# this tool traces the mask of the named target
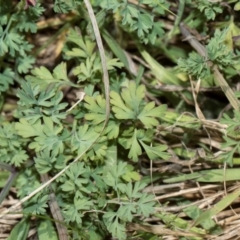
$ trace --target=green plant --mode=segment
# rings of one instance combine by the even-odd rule
[[[66,63],[61,63],[53,69],[52,73],[45,67],[35,68],[26,76],[26,80],[18,80],[21,84],[21,88],[17,91],[18,107],[15,116],[19,121],[11,123],[3,123],[1,138],[1,161],[19,167],[21,172],[16,184],[21,199],[40,185],[40,175],[47,174],[53,176],[62,169],[77,156],[87,151],[80,162],[73,164],[56,182],[54,186],[56,197],[61,200],[59,204],[62,209],[65,223],[74,229],[73,239],[82,238],[81,231],[88,229],[87,238],[102,237],[109,232],[120,239],[126,239],[125,224],[132,221],[135,215],[142,215],[146,217],[154,211],[153,207],[154,203],[152,195],[139,193],[147,185],[139,182],[141,176],[129,165],[123,161],[127,156],[136,162],[142,153],[142,147],[150,159],[161,157],[167,160],[166,146],[153,142],[154,131],[146,129],[159,125],[158,119],[164,115],[165,106],[155,107],[153,102],[148,104],[144,99],[146,90],[144,86],[128,80],[124,74],[118,81],[117,77],[117,69],[123,66],[118,60],[108,55],[107,66],[115,91],[111,91],[111,102],[112,110],[108,124],[100,138],[98,138],[101,129],[98,125],[103,123],[106,116],[105,107],[106,101],[98,91],[94,91],[94,84],[101,84],[102,72],[99,55],[94,49],[96,44],[89,38],[81,38],[72,28],[67,40],[68,47],[65,53],[66,59],[76,61],[76,66],[73,70],[73,74],[78,78],[79,83],[86,81],[84,91],[86,95],[83,102],[79,103],[71,112],[66,112],[68,103],[62,101],[64,96],[61,90],[65,85],[72,85],[67,74]],[[1,39],[2,59],[7,58],[8,54],[15,59],[17,68],[19,73],[26,73],[31,68],[30,59],[26,52],[33,47],[23,39],[22,31],[36,33],[35,21],[44,10],[39,3],[26,9],[20,3],[17,12],[12,14],[9,23],[2,21],[3,26],[7,24]],[[46,191],[36,194],[31,200],[24,203],[24,214],[46,215],[48,195]],[[81,2],[65,3],[61,1],[55,1],[54,10],[58,12],[68,12]],[[6,68],[3,73],[6,83],[13,83],[11,70]],[[129,21],[127,15],[142,14],[143,18],[150,18],[145,14],[136,11],[132,13],[123,13],[123,25]],[[139,37],[144,37],[148,30],[153,28],[153,23],[138,33]],[[129,5],[120,4],[121,9],[136,9]],[[126,155],[119,154],[121,144],[126,150]],[[133,127],[127,128],[123,127],[126,120]],[[30,159],[31,168],[23,170]],[[10,10],[12,4],[7,4],[6,15]],[[72,121],[66,121],[67,114],[72,116]],[[45,220],[39,219],[39,229]],[[21,26],[16,21],[17,17],[21,19]],[[132,31],[137,28],[130,24]],[[18,61],[22,61],[26,65],[21,65]],[[4,92],[8,89],[5,85]],[[121,95],[117,92],[121,90]]]
[[[85,219],[92,218],[96,221],[103,219],[109,231],[120,239],[125,239],[124,226],[127,221],[132,221],[134,214],[142,214],[146,216],[153,212],[153,196],[138,193],[145,185],[131,182],[140,178],[137,173],[127,167],[126,163],[122,162],[118,152],[119,143],[128,150],[128,157],[136,162],[142,153],[141,147],[144,149],[149,158],[153,160],[159,157],[167,159],[166,146],[152,142],[154,131],[144,130],[145,127],[151,127],[158,124],[156,117],[163,116],[164,106],[156,107],[151,103],[144,102],[145,90],[143,85],[137,87],[135,83],[126,81],[127,89],[123,89],[121,95],[125,101],[121,103],[121,96],[116,92],[112,91],[110,95],[113,112],[110,116],[109,124],[100,138],[94,143],[100,130],[99,125],[104,121],[105,113],[105,100],[97,93],[92,94],[85,97],[85,102],[81,103],[71,114],[76,117],[72,126],[65,122],[66,114],[65,110],[66,104],[60,102],[63,96],[55,85],[49,90],[39,92],[38,86],[33,87],[28,83],[22,83],[22,89],[18,91],[19,102],[19,122],[15,123],[15,129],[18,135],[27,140],[24,145],[28,144],[29,149],[33,149],[36,154],[34,158],[36,170],[39,174],[49,173],[53,175],[66,166],[66,159],[70,160],[86,151],[94,142],[93,147],[82,158],[83,162],[73,164],[57,182],[56,189],[61,189],[58,196],[62,195],[62,204],[65,221],[79,231],[84,227],[88,229]],[[47,199],[45,194],[45,209],[38,204],[31,207],[31,212],[41,214],[45,213]],[[28,178],[24,182],[22,174],[17,183],[19,189],[24,187]],[[128,121],[132,128],[124,129],[123,122]],[[18,159],[18,165],[29,157],[25,154],[24,159]],[[79,111],[86,113],[79,117]],[[134,176],[126,179],[127,175]],[[110,199],[117,197],[114,202]],[[109,198],[106,193],[111,193]],[[111,158],[107,157],[111,152]],[[34,203],[33,199],[29,204]],[[42,81],[46,80],[42,76]],[[27,204],[26,209],[30,208]],[[20,154],[16,153],[19,158]]]
[[[162,184],[188,180],[200,182],[217,182],[238,180],[237,169],[227,170],[223,178],[222,169],[215,169],[215,162],[234,167],[238,161],[236,155],[240,149],[235,131],[239,126],[239,110],[238,95],[231,91],[231,81],[225,81],[224,76],[233,79],[237,76],[239,67],[239,51],[235,49],[232,37],[240,33],[233,16],[229,14],[222,22],[217,22],[215,31],[204,23],[210,20],[223,19],[221,15],[226,9],[226,5],[206,0],[198,1],[183,0],[176,4],[171,1],[161,0],[144,0],[136,1],[114,0],[91,1],[105,45],[104,52],[99,47],[99,39],[92,24],[92,18],[84,6],[89,1],[71,0],[67,1],[55,0],[53,5],[40,1],[14,1],[0,0],[0,59],[0,105],[2,114],[0,120],[0,166],[10,172],[5,191],[0,194],[0,202],[6,195],[12,183],[16,186],[18,198],[23,199],[23,218],[13,229],[8,239],[16,239],[19,233],[20,239],[26,239],[31,226],[31,217],[35,217],[36,228],[39,239],[84,239],[105,239],[109,234],[118,239],[137,239],[137,237],[158,239],[154,227],[147,234],[147,224],[136,229],[138,234],[128,234],[128,223],[143,224],[143,220],[153,215],[167,227],[162,229],[162,234],[171,234],[166,230],[173,231],[184,230],[182,234],[186,239],[203,239],[201,235],[219,233],[221,229],[210,218],[231,204],[239,195],[238,191],[222,199],[215,209],[204,212],[196,206],[187,208],[183,211],[189,219],[165,212],[167,201],[162,205],[156,201],[155,194],[144,192],[147,185],[157,180]],[[203,113],[199,109],[194,86],[187,81],[187,76],[191,76],[190,81],[201,80],[201,86],[209,90],[215,85],[220,86],[235,110],[222,116],[220,123],[208,120],[203,116],[209,114],[211,119],[223,109],[205,103]],[[226,151],[215,157],[214,152],[200,136],[207,136],[211,139],[212,130],[217,130]],[[179,33],[178,26],[195,30],[189,38],[184,39],[194,46],[195,51],[190,53],[185,48],[174,45]],[[38,62],[44,51],[54,42],[52,55],[57,54],[52,63],[42,67]],[[35,34],[49,35],[49,27],[55,31],[40,48]],[[207,162],[213,169],[200,169],[190,167],[194,161]],[[178,202],[189,204],[189,200],[182,196],[175,199],[174,195],[166,199],[174,204]],[[58,217],[48,215],[49,201],[51,208],[54,201]],[[228,5],[237,8],[239,1],[226,1]],[[105,80],[104,66],[108,70],[109,85]],[[182,175],[178,168],[180,167],[190,166]],[[162,54],[167,63],[162,65],[158,58]],[[147,170],[155,164],[158,173]],[[170,30],[169,25],[172,16],[176,17]],[[54,11],[58,20],[55,22],[51,15]],[[39,17],[49,19],[38,24]],[[203,222],[207,219],[210,223],[213,230]],[[200,96],[204,99],[209,99],[204,94],[200,90]],[[161,213],[156,213],[156,206],[161,207]],[[161,165],[165,165],[168,170],[161,171]],[[102,56],[103,52],[106,58],[105,66]],[[51,177],[55,180],[49,187]],[[136,70],[136,61],[141,62]],[[172,177],[176,172],[180,176]],[[199,146],[204,154],[199,153]],[[47,180],[46,187],[41,187]],[[190,235],[183,235],[188,230]],[[130,49],[134,45],[134,52]]]

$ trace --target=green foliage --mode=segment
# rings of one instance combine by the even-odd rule
[[[84,39],[80,39],[80,42],[79,40],[79,36],[75,31],[71,30],[69,35],[68,38],[68,42],[78,46],[77,47],[73,47],[70,51],[66,51],[66,56],[70,59],[74,58],[81,62],[78,66],[74,68],[73,73],[74,75],[78,77],[78,82],[89,81],[92,83],[98,83],[101,81],[100,77],[101,75],[102,67],[99,55],[95,52],[94,53],[94,49],[96,46],[95,42],[93,42],[87,37]],[[112,70],[117,67],[120,68],[124,65],[117,60],[119,59],[112,58],[107,60],[107,66],[108,70]]]
[[[49,239],[50,240],[56,240],[58,239],[57,234],[55,231],[54,227],[52,222],[48,220],[44,220],[46,221],[41,221],[38,226],[37,228],[38,236],[39,240]]]
[[[27,73],[26,80],[20,80],[21,87],[16,94],[18,101],[18,107],[15,115],[18,120],[14,123],[1,125],[0,131],[1,145],[0,160],[18,167],[23,167],[17,180],[18,196],[22,198],[41,185],[38,175],[47,173],[53,175],[64,168],[71,160],[87,151],[82,157],[82,161],[72,165],[60,178],[55,184],[56,193],[65,222],[77,230],[71,233],[76,240],[83,236],[78,235],[85,229],[92,229],[86,239],[94,234],[102,240],[108,232],[119,239],[126,239],[125,225],[138,217],[134,215],[142,215],[147,217],[154,212],[154,205],[153,196],[141,193],[146,185],[141,182],[141,176],[132,165],[122,161],[118,156],[119,151],[131,160],[137,161],[142,154],[146,153],[150,159],[162,158],[167,160],[166,146],[153,142],[155,131],[150,129],[159,125],[159,121],[166,110],[165,104],[155,108],[154,102],[145,102],[146,90],[144,86],[128,80],[125,73],[118,78],[117,70],[124,66],[117,58],[113,58],[111,52],[106,52],[107,58],[107,65],[112,83],[110,120],[99,139],[99,134],[106,117],[106,101],[102,95],[94,89],[94,85],[100,85],[102,77],[102,67],[99,55],[96,51],[96,43],[89,37],[80,37],[76,30],[70,29],[64,51],[66,61],[76,61],[72,73],[78,79],[77,83],[85,83],[85,99],[70,113],[66,112],[68,103],[64,101],[64,95],[61,89],[64,85],[78,87],[69,80],[66,63],[62,62],[51,71],[43,66],[32,67],[35,61],[34,57],[29,54],[33,46],[27,42],[25,36],[27,32],[35,33],[37,30],[35,22],[44,10],[39,3],[33,7],[24,8],[24,2],[20,2],[13,16],[3,15],[1,22],[0,56],[5,58],[10,57],[15,59],[16,68],[19,73]],[[101,1],[94,4],[100,4],[103,9],[113,10],[113,13],[119,12],[122,17],[121,25],[126,31],[135,32],[143,42],[155,42],[157,36],[163,34],[162,24],[154,21],[154,15],[163,14],[170,6],[164,1],[153,3],[144,0],[142,4],[154,9],[154,14],[123,1],[118,4]],[[47,203],[49,199],[47,192],[38,194],[25,203],[23,211],[27,214],[46,215]],[[2,68],[0,92],[6,92],[14,81],[14,74],[12,68]],[[54,1],[53,11],[61,13],[67,13],[73,10],[81,3],[77,1]],[[44,219],[39,227],[39,236],[42,237],[41,229],[45,229],[51,235],[52,229],[47,229],[42,226]],[[1,11],[8,14],[12,5],[8,3]],[[28,158],[33,159],[34,163],[30,168],[25,168]],[[68,124],[66,119],[70,115],[78,120]],[[124,125],[126,121],[132,122],[133,127],[126,129]],[[127,151],[119,150],[121,144]],[[111,161],[106,161],[111,151]],[[99,16],[99,22],[106,19]],[[88,32],[93,31],[88,26]]]
[[[72,10],[73,10],[76,5],[76,1],[72,0],[62,1],[64,0],[57,0],[54,2],[54,6],[53,8],[56,13],[67,13]]]
[[[90,121],[92,121],[92,124],[96,125],[97,124],[104,122],[106,113],[105,110],[106,101],[105,100],[101,95],[97,95],[95,98],[88,96],[85,97],[85,108],[89,110],[90,113],[85,114],[85,118]]]
[[[8,240],[15,240],[13,239],[21,240],[19,239],[23,240],[27,239],[28,232],[30,227],[30,223],[28,219],[24,219],[22,220],[16,225],[15,226],[12,231],[10,235],[7,239]]]
[[[154,212],[153,204],[154,206],[153,198],[155,197],[152,195],[148,195],[140,192],[146,185],[138,182],[133,186],[131,182],[126,185],[122,185],[122,188],[118,190],[123,193],[125,197],[121,199],[121,202],[116,202],[109,201],[116,204],[121,204],[121,205],[117,212],[109,212],[103,215],[103,219],[106,224],[108,229],[114,236],[118,236],[118,239],[125,239],[126,235],[124,231],[124,222],[126,221],[131,222],[133,219],[133,214],[141,214],[146,217],[148,217],[150,213]]]
[[[8,13],[13,6],[11,5],[14,3],[8,3],[4,8],[0,8],[2,13],[1,16],[3,16],[0,27],[0,57],[6,57],[5,55],[16,58],[20,61],[24,60],[21,58],[26,58],[33,46],[27,42],[24,38],[23,32],[31,31],[33,34],[37,30],[35,22],[43,12],[44,8],[41,7],[39,3],[33,8],[28,8],[25,12],[25,10],[21,8],[13,14],[9,15]],[[27,71],[27,66],[23,66],[18,69],[20,73]],[[28,64],[32,65],[33,60],[29,61],[28,59]],[[3,32],[3,26],[5,30]]]
[[[106,155],[106,150],[107,146],[103,143],[106,142],[106,137],[101,137],[101,138],[97,140],[98,139],[99,132],[96,132],[91,126],[89,129],[89,126],[85,124],[78,129],[77,133],[73,136],[72,141],[72,149],[73,151],[77,150],[79,155],[87,150],[96,140],[98,141],[97,142],[89,152],[84,158],[89,158],[91,159],[100,158],[100,159]]]
[[[61,63],[55,67],[52,74],[51,73],[48,69],[43,66],[42,66],[39,68],[35,68],[31,70],[31,75],[27,75],[26,78],[29,83],[30,81],[33,86],[38,85],[39,89],[39,91],[42,90],[46,90],[47,87],[51,84],[55,83],[56,85],[57,86],[63,84],[70,84],[67,74],[66,65],[67,64],[63,62]]]
[[[135,82],[127,82],[121,92],[121,95],[113,91],[110,94],[111,99],[111,103],[113,106],[112,111],[113,109],[114,114],[117,119],[130,119],[134,121],[139,120],[148,128],[159,125],[159,123],[155,117],[159,117],[164,115],[164,111],[166,110],[166,106],[162,105],[156,108],[154,102],[149,103],[147,104],[143,104],[143,100],[145,96],[145,89],[144,85],[136,86]]]
[[[206,59],[205,59],[197,53],[193,52],[189,54],[189,58],[187,59],[179,59],[178,61],[178,65],[181,70],[193,76],[198,76],[196,77],[204,78],[210,74],[210,71],[207,65]]]
[[[159,157],[164,159],[168,159],[169,155],[164,151],[167,149],[167,146],[158,144],[155,143],[153,147],[152,142],[152,140],[154,132],[150,130],[147,131],[134,129],[134,130],[130,128],[129,130],[124,131],[122,137],[118,138],[120,143],[125,149],[129,149],[129,152],[128,157],[133,159],[134,161],[138,161],[138,156],[142,154],[142,148],[143,148],[150,159],[153,160]],[[150,145],[145,144],[148,143],[150,143]]]
[[[5,124],[0,125],[0,147],[1,145],[0,154],[0,161],[7,163],[9,163],[17,167],[21,166],[28,158],[28,154],[27,153],[23,148],[22,143],[21,145],[21,140],[17,134],[16,133],[12,124],[7,123]]]
[[[217,64],[221,67],[225,67],[229,65],[233,65],[234,63],[234,54],[227,46],[224,42],[226,41],[226,35],[228,30],[226,29],[225,29],[222,31],[221,31],[217,29],[214,34],[214,38],[213,36],[206,47],[208,55],[209,60]]]
[[[63,211],[64,214],[68,223],[73,222],[79,224],[77,225],[81,225],[82,223],[82,217],[84,216],[83,212],[87,210],[90,210],[92,206],[92,202],[88,200],[91,200],[86,198],[81,198],[77,196],[77,193],[76,196],[74,198],[74,204],[72,205],[66,205]]]
[[[104,48],[110,83],[110,109],[109,120],[104,128],[106,117],[106,96],[104,92],[102,63],[92,26],[83,1],[77,0],[54,0],[52,5],[43,1],[30,5],[23,0],[19,2],[14,1],[0,0],[0,107],[1,111],[0,126],[0,163],[8,164],[17,169],[19,175],[16,181],[17,196],[22,199],[42,185],[41,175],[47,173],[51,178],[71,164],[71,165],[51,186],[54,192],[71,239],[104,239],[110,234],[112,238],[123,240],[128,238],[127,223],[141,223],[155,212],[155,196],[143,191],[149,183],[159,179],[163,182],[191,180],[207,181],[209,176],[219,180],[220,169],[213,172],[193,173],[174,178],[165,179],[173,172],[156,173],[151,172],[151,176],[142,176],[145,168],[157,162],[157,171],[160,165],[172,160],[170,153],[176,155],[176,159],[191,159],[197,155],[191,148],[200,146],[206,150],[207,156],[199,158],[202,162],[208,158],[207,146],[198,141],[199,133],[205,126],[195,115],[192,106],[194,102],[186,75],[193,75],[193,81],[200,78],[206,87],[213,86],[212,68],[208,65],[209,60],[221,70],[225,76],[236,76],[239,65],[239,53],[228,42],[237,33],[237,26],[230,32],[227,23],[217,23],[213,32],[210,25],[204,26],[205,20],[213,20],[223,12],[223,4],[207,0],[193,1],[142,0],[136,1],[114,0],[99,0],[91,1],[104,42]],[[57,239],[53,225],[49,221],[49,189],[44,189],[23,204],[23,213],[30,216],[35,214],[39,239]],[[174,46],[180,37],[174,35],[179,33],[177,27],[180,21],[184,21],[190,28],[199,30],[204,36],[210,35],[206,45],[206,58],[195,52],[188,53],[181,44]],[[227,125],[222,147],[229,150],[220,155],[229,166],[234,166],[234,155],[240,151],[239,139],[235,133],[240,124],[240,115],[236,110],[233,117],[225,113],[220,123]],[[9,239],[15,239],[18,230],[21,239],[25,239],[29,230],[29,220],[25,219],[13,228]],[[47,52],[49,46],[53,49],[44,67],[39,64],[42,52]],[[38,35],[55,32],[39,49]],[[143,238],[155,239],[154,234],[142,234]],[[182,8],[187,17],[180,15],[176,7]],[[177,62],[178,55],[178,72],[171,66]],[[212,117],[212,112],[207,105],[206,113]],[[43,26],[35,23],[40,20],[45,20]],[[171,28],[172,39],[168,38],[170,32],[164,33]],[[166,65],[160,63],[162,55]],[[59,58],[53,60],[56,52]]]
[[[2,81],[0,83],[0,93],[3,92],[7,91],[9,89],[9,85],[12,84],[13,84],[14,72],[12,72],[12,70],[8,68],[5,68],[3,72],[1,73],[0,74],[0,78]]]
[[[111,1],[106,0],[102,1],[97,0],[96,3],[100,5],[102,9],[111,10],[114,14],[118,13],[121,17],[121,27],[127,31],[132,32],[136,32],[139,39],[146,44],[149,43],[154,44],[157,37],[159,36],[163,36],[164,32],[162,24],[154,21],[154,17],[164,14],[168,9],[170,5],[167,0],[160,0],[154,1],[142,0],[138,2],[146,7],[146,8],[155,9],[151,12],[146,10],[135,5],[122,0],[122,1],[113,0]]]
[[[53,88],[51,88],[41,92],[39,86],[32,87],[28,82],[22,82],[22,90],[19,90],[17,95],[19,98],[19,105],[23,107],[21,110],[20,116],[26,118],[32,125],[41,118],[45,117],[46,119],[49,118],[55,123],[60,124],[60,119],[64,119],[66,117],[66,113],[59,112],[64,110],[67,105],[66,103],[60,103],[63,97],[62,92],[58,92]],[[52,127],[50,121],[48,126],[52,128]]]
[[[42,215],[46,213],[46,210],[48,206],[47,203],[49,196],[47,195],[43,195],[45,196],[36,196],[30,200],[26,206],[25,205],[24,212],[27,214]]]
[[[223,157],[225,158],[225,162],[229,164],[231,166],[233,166],[233,156],[235,152],[240,152],[240,146],[238,138],[238,130],[240,123],[240,113],[236,111],[234,111],[234,118],[230,118],[228,115],[224,114],[221,120],[221,122],[228,125],[227,131],[229,136],[224,136],[224,138],[225,142],[222,144],[222,148],[226,148],[229,147],[232,149],[223,153]]]
[[[199,10],[204,13],[204,14],[208,20],[214,20],[217,14],[219,14],[223,12],[223,10],[219,2],[214,2],[206,0],[200,0],[196,2]]]
[[[60,64],[53,70],[53,74],[45,68],[36,68],[30,72],[34,75],[27,75],[29,82],[22,82],[21,87],[17,92],[19,109],[17,114],[19,118],[11,131],[16,131],[17,135],[26,140],[24,145],[33,150],[36,154],[34,158],[35,168],[34,178],[39,174],[49,173],[53,174],[66,167],[66,159],[70,159],[87,151],[82,158],[83,162],[76,163],[69,168],[57,183],[58,195],[63,199],[62,210],[66,223],[71,224],[79,230],[84,227],[84,222],[90,217],[99,219],[103,218],[107,230],[120,239],[126,239],[125,227],[126,223],[134,219],[134,214],[141,214],[146,217],[153,212],[153,196],[140,193],[145,186],[140,181],[140,176],[131,165],[119,161],[116,154],[112,160],[117,164],[104,163],[109,150],[114,143],[117,154],[118,148],[118,141],[125,149],[129,150],[128,157],[134,161],[138,160],[139,156],[145,152],[151,160],[158,158],[168,159],[167,146],[158,144],[153,142],[154,130],[150,129],[159,124],[159,120],[164,114],[166,106],[155,107],[154,102],[148,103],[144,100],[146,90],[143,85],[137,86],[134,81],[124,80],[121,95],[114,91],[111,92],[112,111],[109,123],[100,139],[99,136],[101,125],[105,119],[105,108],[106,102],[102,95],[95,93],[91,96],[90,88],[85,90],[89,93],[84,99],[84,103],[79,106],[85,113],[75,125],[66,125],[65,120],[67,114],[65,110],[67,104],[62,102],[63,93],[56,87],[68,82],[66,76],[58,74],[65,66]],[[46,210],[48,198],[44,195],[38,195],[25,204],[25,212],[44,215]],[[25,184],[24,190],[19,192],[20,196],[28,193],[40,183],[35,179],[31,180],[32,185],[27,187],[26,183],[32,178],[33,172],[29,171],[20,176],[17,184],[19,188]],[[132,121],[134,127],[127,130],[122,127],[125,120]],[[110,191],[118,198],[118,202],[113,203],[110,197],[105,194],[106,191]],[[97,215],[92,212],[93,207],[98,212],[101,208],[106,208],[104,216],[101,212]],[[41,84],[36,84],[41,78]],[[124,200],[124,205],[119,204]],[[113,74],[116,70],[112,68]],[[145,127],[150,128],[145,131]],[[109,223],[114,218],[114,222]],[[88,214],[84,214],[87,210]]]
[[[18,189],[17,195],[21,198],[22,198],[30,193],[35,189],[40,186],[40,184],[37,173],[33,169],[27,168],[23,170],[22,171],[22,172],[17,179],[17,181],[16,185]]]
[[[207,54],[206,52],[207,57],[206,58],[201,56],[197,53],[196,52],[190,53],[188,58],[186,59],[181,59],[181,57],[178,61],[178,66],[180,70],[188,73],[189,75],[194,76],[198,78],[205,79],[211,76],[211,72],[207,64],[208,60],[219,66],[219,68],[224,69],[228,66],[232,66],[233,68],[236,63],[235,57],[233,51],[229,49],[229,48],[226,43],[227,34],[228,30],[224,28],[221,32],[218,28],[214,33],[214,37],[212,37],[206,47]]]
[[[55,155],[56,155],[63,152],[64,148],[64,141],[69,137],[69,133],[67,130],[63,130],[63,126],[55,126],[50,118],[44,118],[44,124],[41,124],[39,119],[34,124],[30,124],[27,120],[21,118],[19,123],[16,123],[15,128],[19,135],[20,135],[25,138],[30,137],[30,136],[35,137],[33,141],[29,144],[29,148],[31,149],[35,149],[36,152],[43,151],[41,150],[47,149],[53,153]]]
[[[37,29],[36,22],[43,13],[44,9],[38,2],[33,8],[31,7],[24,10],[24,1],[21,1],[15,8],[13,14],[8,14],[13,10],[14,6],[12,1],[1,0],[1,6],[0,13],[1,17],[0,26],[0,61],[3,58],[7,58],[10,60],[15,62],[15,66],[19,73],[27,73],[32,67],[35,61],[35,58],[31,56],[33,45],[28,42],[25,38],[25,35],[27,32],[36,33]]]
[[[61,154],[57,156],[54,156],[54,154],[46,149],[37,153],[35,158],[34,159],[36,170],[41,174],[47,173],[48,172],[52,170],[52,171],[64,168],[66,164],[65,163],[65,158],[68,158],[62,154]]]

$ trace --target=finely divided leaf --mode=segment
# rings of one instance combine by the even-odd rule
[[[92,160],[96,158],[96,156],[101,159],[102,157],[106,155],[106,151],[107,147],[105,143],[104,142],[106,141],[106,137],[97,138],[99,137],[99,132],[95,131],[95,128],[88,126],[90,125],[85,124],[85,125],[79,127],[78,131],[76,132],[72,138],[72,149],[73,151],[77,150],[79,155],[80,154],[84,153],[94,142],[94,146],[85,154],[84,158],[88,158],[92,159]],[[97,142],[94,141],[98,140],[97,141]]]
[[[29,123],[27,120],[22,118],[22,119],[19,120],[19,122],[15,123],[15,128],[18,134],[24,138],[27,138],[36,136],[40,136],[42,135],[42,131],[43,127],[41,124],[40,120],[36,121],[34,125]]]
[[[132,203],[128,203],[130,204],[123,205],[119,208],[118,213],[117,211],[118,216],[121,220],[131,222],[133,218],[133,214],[136,213],[136,206]]]
[[[150,128],[159,124],[158,120],[156,119],[165,116],[166,106],[164,105],[155,108],[155,103],[151,102],[144,106],[143,104],[143,100],[145,96],[145,86],[141,85],[137,87],[135,82],[131,81],[124,84],[127,86],[122,89],[120,96],[117,92],[111,91],[110,94],[111,99],[110,101],[113,106],[112,109],[114,113],[116,118],[123,119],[140,120],[146,127]]]
[[[111,100],[111,104],[115,106],[111,108],[115,114],[115,117],[119,119],[134,119],[134,114],[131,109],[126,106],[122,100],[119,94],[115,92],[112,91],[110,94]]]
[[[0,80],[1,78],[0,85],[0,93],[3,92],[4,92],[9,89],[9,85],[12,84],[13,84],[14,72],[9,68],[5,68],[3,72],[1,73],[0,74]],[[1,49],[1,44],[0,47]]]
[[[39,68],[34,68],[31,72],[32,75],[27,75],[26,78],[30,83],[34,86],[38,85],[41,90],[45,90],[46,92],[46,89],[51,83],[62,84],[64,83],[69,84],[69,80],[67,76],[66,67],[66,63],[62,62],[54,68],[53,73],[53,74],[46,68],[43,66],[42,66]]]
[[[94,97],[87,96],[86,95],[84,99],[86,103],[84,104],[87,109],[88,109],[90,113],[85,114],[85,119],[92,121],[93,124],[98,124],[104,122],[106,118],[106,109],[105,111],[106,100],[100,95],[99,95],[94,98]]]
[[[143,141],[140,140],[140,142],[146,152],[148,156],[151,160],[154,160],[158,158],[166,160],[169,159],[170,155],[165,151],[169,148],[168,147],[167,145],[162,145],[150,146],[146,145]]]
[[[61,63],[54,68],[53,73],[54,78],[61,80],[69,81],[67,74],[67,69],[66,64],[67,63],[63,62]]]
[[[38,239],[41,240],[47,240],[45,239],[52,240],[58,240],[58,237],[53,225],[53,223],[49,220],[44,220],[42,219],[37,227]]]
[[[126,237],[126,233],[125,226],[120,223],[118,218],[117,213],[111,212],[107,212],[103,215],[103,219],[107,228],[110,233],[112,233],[113,237],[115,237],[119,240],[125,240],[127,236]]]
[[[162,105],[158,107],[155,107],[155,103],[153,102],[151,102],[146,105],[138,116],[138,118],[146,127],[151,128],[159,125],[159,122],[153,117],[159,117],[159,118],[164,116],[166,111],[166,105]]]
[[[135,128],[134,133],[134,134],[131,140],[130,141],[132,142],[131,147],[129,152],[128,157],[133,159],[133,161],[137,161],[138,160],[138,156],[142,154],[141,146],[139,145],[137,137],[137,131]]]
[[[146,217],[150,217],[148,216],[156,211],[155,210],[154,207],[153,207],[155,203],[154,199],[154,195],[151,195],[146,193],[142,193],[141,197],[138,201],[138,207],[137,214],[140,214]]]

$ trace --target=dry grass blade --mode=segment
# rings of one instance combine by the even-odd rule
[[[107,67],[106,59],[103,45],[97,22],[96,18],[93,11],[92,7],[89,1],[90,0],[84,0],[86,6],[91,20],[98,47],[100,55],[102,65],[103,73],[103,79],[105,91],[106,105],[106,117],[103,128],[101,132],[103,131],[108,121],[110,112],[110,105],[109,86],[109,79]]]
[[[135,230],[139,231],[143,231],[165,236],[168,235],[172,236],[193,237],[203,237],[203,235],[191,233],[179,231],[175,231],[168,229],[165,228],[161,225],[152,225],[150,226],[146,225],[142,225],[133,223],[128,225],[128,230],[131,231]],[[212,237],[209,235],[204,235],[204,237]]]

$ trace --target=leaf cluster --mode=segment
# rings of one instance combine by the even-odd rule
[[[73,70],[73,74],[78,77],[78,82],[82,82],[87,81],[93,84],[98,83],[101,81],[102,72],[102,68],[100,60],[100,56],[95,51],[96,43],[92,41],[89,37],[79,39],[80,36],[75,31],[71,30],[67,40],[71,45],[71,49],[65,52],[67,59],[74,59],[78,62],[77,66]],[[109,71],[115,68],[120,68],[124,65],[116,58],[110,58],[110,56],[107,60],[107,67]]]
[[[222,6],[217,2],[213,2],[206,0],[200,0],[198,1],[197,2],[197,6],[200,11],[204,13],[204,14],[208,21],[209,20],[213,20],[215,19],[217,14],[221,14],[223,11]]]
[[[221,31],[218,29],[215,31],[214,36],[210,39],[208,44],[206,46],[206,53],[207,57],[204,57],[199,54],[195,52],[190,53],[188,58],[184,59],[180,58],[178,61],[178,66],[180,70],[186,72],[190,75],[198,78],[205,79],[211,76],[211,70],[208,65],[208,61],[210,61],[214,64],[216,64],[219,68],[224,69],[229,66],[234,67],[236,63],[236,58],[233,51],[229,48],[227,44],[226,45],[227,34],[229,30],[225,28]]]
[[[33,47],[25,38],[25,34],[29,32],[36,33],[37,29],[36,22],[43,13],[44,9],[39,3],[33,8],[24,9],[23,1],[14,6],[12,1],[1,0],[1,6],[0,13],[1,17],[0,26],[0,59],[3,59],[5,57],[9,57],[10,59],[15,61],[17,71],[20,73],[27,73],[31,68],[35,61],[34,57],[30,53]],[[11,12],[12,8],[16,8],[13,14],[9,15],[9,12]]]
[[[140,40],[146,44],[149,43],[154,44],[158,36],[162,36],[164,33],[163,26],[161,23],[154,20],[155,17],[165,14],[166,11],[168,11],[170,5],[168,1],[164,0],[160,0],[154,1],[143,0],[139,1],[139,5],[132,4],[122,0],[121,1],[113,0],[109,1],[107,0],[101,1],[97,0],[96,2],[102,9],[110,11],[110,10],[115,14],[119,15],[120,17],[119,21],[122,28],[129,32],[136,32],[137,36]],[[145,10],[149,8],[153,10],[151,11]]]
[[[126,155],[131,161],[138,161],[142,154],[146,154],[151,161],[158,158],[168,159],[167,146],[152,141],[156,132],[152,128],[159,125],[160,119],[164,116],[166,109],[165,104],[155,108],[154,102],[146,103],[145,98],[146,90],[144,86],[123,78],[122,85],[118,87],[121,92],[114,90],[110,92],[111,113],[109,123],[99,139],[99,134],[106,115],[105,110],[106,100],[97,92],[91,93],[90,89],[92,85],[86,86],[86,92],[90,94],[85,96],[83,103],[79,104],[78,111],[72,111],[73,116],[78,114],[81,110],[85,112],[73,125],[65,122],[67,115],[66,111],[67,103],[63,102],[63,94],[59,87],[68,83],[66,76],[59,73],[64,71],[64,63],[60,63],[52,73],[43,67],[33,69],[27,77],[28,81],[23,81],[17,93],[18,99],[18,109],[16,116],[20,119],[12,126],[11,144],[15,143],[12,139],[25,139],[17,146],[19,151],[15,153],[18,158],[18,164],[11,158],[13,165],[25,164],[28,157],[27,152],[32,156],[31,149],[34,153],[34,170],[23,171],[17,182],[17,187],[23,190],[19,192],[19,196],[23,196],[39,185],[38,174],[55,174],[66,166],[68,161],[88,150],[82,158],[82,162],[71,165],[70,169],[57,181],[55,186],[57,197],[61,199],[60,204],[65,221],[79,231],[87,227],[89,218],[96,222],[103,221],[105,225],[100,228],[104,229],[120,239],[126,239],[125,227],[126,223],[133,220],[139,214],[146,217],[153,212],[153,196],[141,192],[146,185],[140,182],[140,176],[132,166],[122,161],[122,157],[118,157],[121,145],[127,151],[120,153]],[[40,193],[25,204],[25,213],[31,213],[45,215],[46,211],[48,198],[46,193]],[[133,127],[125,128],[126,121]],[[31,181],[35,183],[28,187],[26,183]],[[7,135],[3,135],[3,142],[7,140]],[[116,69],[112,68],[113,77]],[[112,201],[115,197],[118,201]],[[6,158],[5,162],[10,162]],[[106,193],[111,193],[109,197]]]

